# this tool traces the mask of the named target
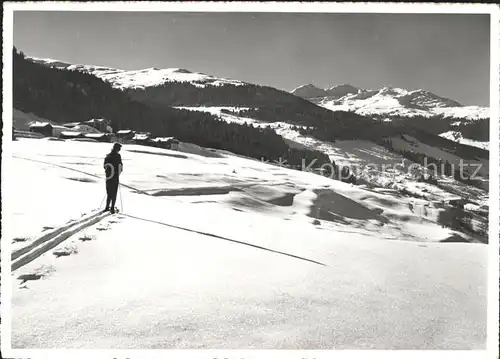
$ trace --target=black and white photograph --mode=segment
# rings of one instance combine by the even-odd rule
[[[499,8],[495,5],[434,4],[345,6],[340,3],[130,3],[12,2],[4,5],[3,122],[2,159],[2,356],[12,358],[32,358],[52,350],[84,350],[123,351],[121,357],[136,358],[133,350],[223,350],[226,358],[260,358],[259,354],[231,356],[231,350],[287,350],[287,357],[305,359],[329,357],[306,355],[308,351],[376,350],[441,351],[477,351],[478,357],[498,358],[498,241],[499,143],[498,80]]]

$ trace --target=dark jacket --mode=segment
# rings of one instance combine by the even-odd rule
[[[105,157],[104,165],[106,176],[106,180],[112,180],[117,181],[119,180],[119,176],[123,169],[123,165],[122,163],[121,156],[118,152],[112,151]]]

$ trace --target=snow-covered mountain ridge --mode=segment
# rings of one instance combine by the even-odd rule
[[[310,84],[300,86],[291,91],[292,94],[305,98],[323,107],[333,110],[352,111],[364,116],[391,117],[411,117],[420,116],[427,117],[438,116],[460,118],[466,120],[475,120],[483,118],[489,118],[489,108],[477,106],[464,106],[456,101],[442,97],[424,89],[410,90],[394,87],[383,87],[376,89],[363,89],[346,84],[335,86],[325,90]]]
[[[240,107],[257,108],[285,103],[288,108],[299,107],[302,113],[312,113],[319,110],[319,106],[326,110],[337,111],[345,111],[389,122],[396,120],[410,121],[415,125],[417,120],[421,121],[419,127],[436,135],[450,131],[461,131],[462,137],[472,140],[466,143],[475,146],[487,136],[488,123],[475,120],[489,119],[489,108],[474,106],[462,106],[459,102],[444,98],[422,89],[410,91],[405,89],[390,87],[384,87],[373,90],[361,89],[348,84],[337,85],[326,89],[321,89],[311,84],[298,87],[290,93],[237,80],[227,79],[179,68],[160,69],[155,67],[139,70],[124,70],[102,66],[72,64],[58,60],[26,57],[31,61],[55,68],[88,73],[109,83],[112,87],[123,90],[127,90],[129,97],[136,101],[151,104],[161,104],[169,106],[222,106],[231,105]],[[288,122],[293,123],[293,108],[287,116]],[[309,116],[306,121],[313,125],[314,116]],[[432,119],[432,124],[425,123],[421,119]],[[471,132],[469,124],[479,128]],[[457,136],[450,137],[442,136],[453,140]],[[482,136],[472,135],[478,133]]]
[[[121,89],[134,89],[158,86],[168,82],[188,82],[197,87],[203,88],[207,86],[219,86],[227,84],[238,86],[246,84],[241,81],[221,78],[197,72],[192,72],[188,70],[180,68],[172,68],[160,69],[155,67],[138,70],[125,70],[100,66],[90,65],[72,64],[52,59],[45,59],[32,57],[28,57],[31,61],[56,68],[78,71],[89,73],[110,83],[113,87]]]
[[[345,84],[334,86],[327,89],[321,89],[311,84],[295,88],[291,93],[295,95],[306,99],[318,105],[333,111],[348,111],[355,112],[361,115],[392,118],[393,117],[409,117],[420,116],[427,117],[438,116],[458,118],[469,121],[489,117],[489,108],[477,106],[464,106],[453,100],[442,97],[422,89],[412,91],[393,87],[384,87],[373,90],[368,90]],[[236,86],[249,85],[246,82],[209,75],[180,68],[172,68],[160,69],[155,67],[138,70],[125,70],[101,66],[90,65],[72,64],[58,60],[47,58],[28,57],[31,61],[56,68],[79,71],[89,73],[110,83],[113,87],[121,89],[141,89],[158,86],[170,82],[189,83],[199,88],[210,86],[232,85]]]

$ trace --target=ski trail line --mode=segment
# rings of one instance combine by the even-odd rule
[[[46,252],[55,247],[71,236],[90,226],[95,224],[106,217],[110,215],[110,213],[103,213],[99,211],[85,217],[79,221],[63,226],[51,232],[40,237],[28,246],[15,251],[11,255],[11,271],[14,271],[19,268],[34,260]]]
[[[209,233],[191,229],[182,227],[153,220],[143,218],[134,216],[129,214],[119,213],[122,215],[131,218],[149,222],[158,224],[177,229],[191,232],[214,238],[221,239],[227,241],[244,245],[279,254],[302,260],[317,264],[323,266],[327,266],[326,264],[310,259],[287,253],[275,250],[257,245],[232,239]]]

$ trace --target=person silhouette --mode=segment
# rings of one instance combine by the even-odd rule
[[[123,170],[123,166],[121,156],[119,153],[122,147],[120,143],[114,143],[111,152],[107,154],[104,160],[104,166],[106,177],[106,189],[107,195],[106,204],[104,212],[109,211],[112,213],[115,213],[115,206],[119,184],[119,176]]]

